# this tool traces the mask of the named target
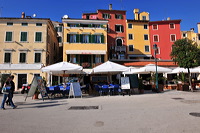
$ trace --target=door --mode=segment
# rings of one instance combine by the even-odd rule
[[[27,84],[27,74],[18,74],[18,88],[22,88],[23,83],[24,84]]]

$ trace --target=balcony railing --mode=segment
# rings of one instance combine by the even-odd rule
[[[115,46],[115,51],[118,52],[116,51],[122,52],[126,52],[126,46]]]

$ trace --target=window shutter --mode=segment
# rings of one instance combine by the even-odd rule
[[[124,32],[124,26],[123,25],[121,26],[122,30],[121,28],[122,32]]]
[[[95,43],[95,35],[92,35],[92,43]]]
[[[109,19],[111,19],[111,15],[109,13]]]
[[[97,63],[95,61],[95,55],[93,55],[93,63]]]
[[[80,34],[80,42],[83,43],[83,34]]]
[[[104,35],[101,35],[101,43],[104,43]]]
[[[89,35],[89,43],[92,43],[92,35]]]
[[[79,64],[79,62],[78,57],[80,56],[76,55],[76,63]]]
[[[70,42],[70,34],[67,34],[67,42]]]
[[[78,33],[76,36],[76,43],[80,42],[80,38],[79,40],[80,35]]]
[[[115,25],[115,31],[117,31],[117,25]]]
[[[123,19],[123,15],[121,15],[121,19]]]

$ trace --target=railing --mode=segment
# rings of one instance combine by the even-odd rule
[[[115,51],[126,52],[126,46],[115,46]]]

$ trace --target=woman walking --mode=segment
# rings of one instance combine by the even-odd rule
[[[3,96],[2,102],[1,105],[1,109],[4,110],[5,110],[5,107],[4,106],[7,98],[7,96],[11,107],[14,109],[18,106],[15,106],[12,100],[12,93],[10,90],[8,93],[4,93]],[[5,86],[11,86],[12,77],[10,76],[9,76],[6,81],[4,85]]]

